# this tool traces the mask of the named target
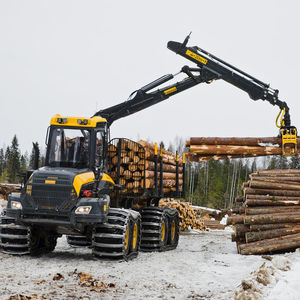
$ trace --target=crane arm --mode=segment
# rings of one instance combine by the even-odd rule
[[[248,93],[251,99],[256,101],[260,99],[269,102],[270,104],[278,106],[281,110],[285,110],[283,121],[285,126],[290,127],[291,125],[289,110],[287,103],[279,99],[278,96],[279,91],[270,87],[270,85],[263,82],[237,68],[197,46],[187,47],[189,36],[188,36],[183,43],[172,41],[168,41],[168,49],[180,55],[196,64],[201,69],[201,73],[208,70],[218,73],[219,77],[215,79],[222,79],[227,82]]]
[[[280,112],[275,123],[282,113],[279,126],[282,139],[283,154],[288,155],[296,153],[297,145],[297,129],[291,124],[289,108],[286,102],[282,101],[278,98],[279,91],[270,87],[270,85],[263,82],[250,75],[206,51],[197,46],[187,47],[189,36],[187,36],[183,43],[173,41],[169,41],[167,47],[172,51],[182,56],[197,65],[197,68],[191,68],[187,66],[182,67],[181,71],[175,75],[169,74],[163,76],[132,93],[127,101],[99,111],[93,116],[101,116],[107,119],[108,126],[110,126],[114,121],[140,111],[165,100],[174,95],[203,82],[210,83],[214,80],[221,79],[248,93],[252,100],[260,100],[267,101],[271,104],[280,108]],[[153,89],[158,87],[172,79],[181,72],[188,76],[177,83],[163,87],[153,91]]]
[[[181,70],[180,72],[174,75],[170,74],[165,75],[137,90],[132,93],[127,101],[121,103],[99,111],[93,116],[100,116],[106,118],[109,126],[115,121],[121,118],[125,117],[154,105],[167,99],[172,96],[203,82],[208,82],[218,76],[218,74],[209,72],[203,72],[203,74],[195,75],[194,76],[193,72],[199,72],[199,69],[192,69],[185,66]],[[163,84],[172,79],[181,72],[186,74],[189,76],[174,84],[166,86],[151,92],[155,88]]]

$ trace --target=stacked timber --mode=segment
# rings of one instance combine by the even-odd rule
[[[250,175],[250,180],[244,184],[244,196],[236,199],[239,203],[243,202],[243,206],[233,209],[232,214],[227,220],[227,225],[233,225],[235,232],[231,239],[236,242],[239,254],[260,254],[294,250],[300,246],[300,170],[290,169],[286,170],[260,170]]]
[[[281,138],[267,137],[254,138],[244,137],[193,137],[186,142],[186,146],[189,150],[188,157],[190,161],[203,161],[227,159],[255,157],[259,156],[276,155],[282,155],[282,143]],[[285,145],[285,151],[293,154],[300,154],[300,141],[298,138],[297,153],[293,147],[290,148],[288,144]]]
[[[21,188],[21,186],[20,184],[16,184],[0,183],[0,198],[2,198],[6,200],[8,199],[8,195],[14,192],[20,192]]]
[[[194,209],[188,202],[183,202],[179,200],[175,200],[174,198],[164,198],[160,200],[159,205],[161,207],[165,207],[165,206],[176,209],[178,212],[180,220],[179,227],[180,227],[180,231],[183,231],[190,228],[192,229],[205,230],[206,228],[203,223],[203,222],[198,219]]]
[[[141,140],[138,143],[120,138],[117,143],[121,143],[121,147],[117,144],[110,144],[108,150],[108,156],[110,157],[109,172],[112,178],[120,184],[126,188],[120,192],[126,194],[135,194],[140,193],[142,189],[153,189],[155,186],[155,146],[145,141]],[[169,151],[162,149],[158,149],[158,153],[159,161],[162,161],[162,174],[163,192],[168,193],[171,191],[176,191],[176,169],[178,163],[178,183],[179,191],[182,191],[183,179],[183,163],[181,159],[176,160],[176,155]],[[158,185],[160,188],[160,163],[157,164],[157,172]]]
[[[117,139],[115,144],[111,143],[108,148],[109,165],[108,167],[109,173],[113,180],[125,188],[119,193],[127,193],[136,194],[140,192],[141,187],[142,176],[142,172],[144,172],[144,168],[140,162],[144,160],[145,156],[145,152],[143,148],[138,144],[132,141],[124,139]]]

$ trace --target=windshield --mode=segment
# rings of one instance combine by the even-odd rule
[[[73,129],[63,128],[59,128],[53,128],[51,135],[50,143],[48,146],[49,156],[48,165],[54,167],[61,167],[84,168],[89,168],[89,158],[90,138],[90,134],[89,130],[83,129]]]

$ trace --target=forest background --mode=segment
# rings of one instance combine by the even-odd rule
[[[229,208],[233,206],[235,197],[242,194],[242,183],[248,181],[249,175],[259,169],[300,169],[300,156],[294,156],[290,157],[282,156],[263,157],[250,159],[229,159],[216,161],[198,162],[187,162],[186,169],[186,196],[185,200],[195,205],[209,207],[218,209]],[[5,183],[22,183],[22,173],[26,170],[34,168],[34,147],[29,155],[28,151],[22,154],[20,149],[17,136],[15,134],[10,145],[0,148],[0,182]],[[169,143],[167,148],[162,140],[160,144],[168,150],[173,152],[178,151],[180,155],[188,150],[185,147],[185,140],[180,137],[176,137],[174,141]],[[45,151],[40,148],[40,156],[39,167],[44,166],[45,162]]]

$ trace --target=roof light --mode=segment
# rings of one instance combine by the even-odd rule
[[[77,122],[80,126],[82,124],[82,120],[80,119],[78,119]]]
[[[88,124],[88,120],[86,119],[84,119],[83,122],[84,125],[87,125]]]

